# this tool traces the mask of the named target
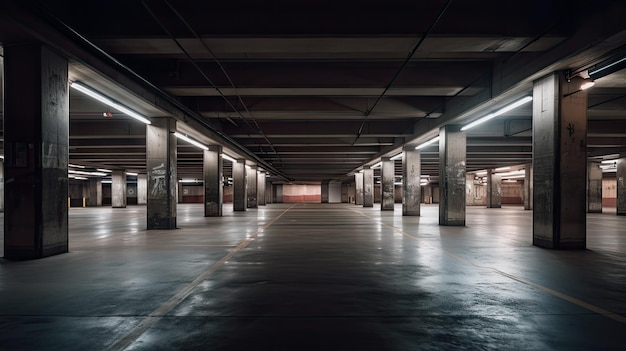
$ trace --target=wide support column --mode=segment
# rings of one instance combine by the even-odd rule
[[[257,166],[253,164],[247,171],[246,177],[247,201],[247,208],[258,208],[258,179]]]
[[[89,207],[95,207],[102,206],[102,180],[99,178],[90,178],[88,182],[88,186],[87,205]]]
[[[147,203],[148,187],[148,181],[147,174],[138,174],[137,179],[137,204],[140,205],[146,205]]]
[[[602,179],[603,175],[602,170],[600,167],[601,162],[589,161],[588,163],[587,178],[588,176],[587,191],[587,213],[602,213]]]
[[[223,171],[222,146],[218,145],[210,145],[203,153],[203,167],[204,189],[204,217],[218,217],[222,216],[223,200]]]
[[[381,161],[381,210],[389,210],[393,211],[395,204],[395,188],[394,184],[395,176],[395,162],[388,157],[383,157]]]
[[[270,180],[266,180],[265,183],[265,191],[266,195],[265,196],[267,205],[268,204],[272,204],[273,202],[273,190],[272,183]]]
[[[364,185],[363,178],[363,172],[359,172],[355,174],[355,205],[363,205],[363,189]]]
[[[492,169],[487,169],[487,187],[486,191],[487,203],[487,208],[501,208],[501,177],[494,173]]]
[[[246,211],[247,196],[246,189],[246,174],[245,159],[238,159],[232,164],[233,170],[233,211]]]
[[[329,180],[325,180],[321,182],[321,203],[329,203]]]
[[[341,203],[349,203],[349,188],[350,184],[348,183],[342,183],[341,186]]]
[[[147,229],[176,229],[177,189],[178,184],[177,177],[177,140],[174,134],[176,130],[176,120],[170,118],[152,118],[152,124],[146,126],[146,166],[148,178],[147,217]]]
[[[616,203],[617,211],[617,215],[626,215],[626,158],[622,157],[616,161],[616,170],[617,190],[616,188],[617,196]]]
[[[402,164],[402,195],[403,199],[402,203],[403,207],[403,216],[420,216],[421,184],[420,186],[421,166],[421,154],[419,150],[416,150],[414,146],[406,146],[403,151]]]
[[[535,81],[533,91],[533,164],[534,170],[533,179],[533,244],[541,247],[559,249],[584,249],[586,245],[586,181],[587,163],[586,146],[587,124],[587,91],[579,91],[582,80],[577,77],[568,82],[564,73],[559,72]]]
[[[275,187],[276,193],[275,195],[276,203],[283,203],[284,198],[283,197],[283,184],[276,184]]]
[[[524,190],[524,210],[532,210],[533,200],[533,168],[532,164],[526,164],[525,167]]]
[[[5,174],[4,257],[11,260],[32,259],[68,252],[68,207],[67,203],[68,185],[69,105],[68,60],[37,43],[33,44],[10,45],[4,44],[4,132]]]
[[[365,166],[363,170],[363,207],[373,207],[374,200],[374,196],[373,192],[374,186],[373,169],[369,168],[369,166]]]
[[[257,185],[258,183],[258,205],[261,206],[265,206],[266,204],[266,187],[265,189],[266,182],[265,177],[266,179],[266,172],[260,171],[258,174]]]
[[[466,190],[466,134],[460,130],[461,126],[457,125],[447,125],[440,128],[439,151],[439,176],[440,191],[439,214],[439,224],[450,226],[465,226]]]
[[[127,199],[126,194],[127,190],[126,171],[124,170],[114,170],[111,175],[112,181],[111,186],[112,208],[125,208],[127,205]]]

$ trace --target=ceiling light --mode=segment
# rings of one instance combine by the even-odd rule
[[[181,139],[195,146],[204,150],[208,150],[208,147],[195,140],[192,139],[187,136],[177,132],[173,133],[176,137]]]
[[[401,159],[403,154],[404,153],[400,153],[396,155],[391,157],[390,160],[394,160]]]
[[[130,172],[126,172],[126,175],[133,176],[138,176],[138,173]]]
[[[88,180],[88,178],[79,176],[70,176],[70,178],[72,178],[76,180]]]
[[[590,88],[594,86],[595,84],[595,82],[593,81],[588,81],[586,82],[585,82],[580,86],[580,90],[585,90]]]
[[[69,85],[75,89],[119,111],[146,124],[151,124],[150,120],[134,111],[118,103],[96,91],[86,86],[79,82],[73,82]]]
[[[95,172],[81,171],[68,169],[68,174],[77,174],[93,176],[107,176],[107,173]]]
[[[626,63],[626,57],[622,57],[622,58],[605,65],[599,68],[595,69],[589,69],[588,71],[588,75],[591,76],[596,76],[602,71],[612,68],[609,73],[615,72],[615,71],[621,69],[618,67],[613,67],[615,66]],[[603,74],[602,76],[606,75],[607,74]]]
[[[615,159],[611,160],[604,160],[600,162],[603,164],[612,164],[616,162],[617,160],[618,159]]]
[[[438,141],[440,137],[438,136],[434,138],[419,145],[414,149],[418,150],[424,148],[429,145],[434,143]]]
[[[110,173],[113,171],[106,169],[97,168],[96,170],[102,172]]]
[[[221,156],[224,159],[228,160],[232,162],[236,162],[236,159],[226,154],[222,153]]]
[[[510,167],[499,167],[501,168],[496,168],[495,171],[499,171],[510,170]]]
[[[381,167],[382,165],[382,161],[379,162],[371,166],[372,169],[375,168]]]
[[[512,110],[528,102],[532,101],[533,97],[531,96],[527,96],[510,104],[493,113],[487,115],[461,128],[462,131],[467,130],[494,118]]]
[[[72,164],[68,164],[69,167],[78,168],[85,168],[85,166]]]

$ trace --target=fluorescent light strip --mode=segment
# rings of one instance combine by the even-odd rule
[[[585,90],[590,88],[594,86],[595,84],[596,83],[592,81],[588,81],[580,85],[580,90]]]
[[[228,160],[232,162],[236,162],[238,161],[234,158],[226,154],[222,153],[221,156],[224,159]]]
[[[461,128],[462,131],[467,130],[494,118],[512,110],[528,102],[532,101],[533,97],[531,96],[527,96],[510,104],[493,113],[487,115]]]
[[[626,61],[626,57],[624,57],[608,65],[595,70],[588,70],[587,74],[588,73],[590,75],[594,75],[600,72],[613,66],[621,63],[625,61]]]
[[[370,167],[370,168],[374,169],[372,168],[377,168],[382,166],[382,161],[379,162],[375,164]]]
[[[71,170],[71,169],[67,171],[69,172],[67,173],[72,174],[88,175],[93,176],[104,176],[108,175],[106,173],[96,172],[89,172],[85,171]]]
[[[610,164],[617,163],[615,162],[619,159],[614,159],[610,160],[604,160],[600,162],[603,164]]]
[[[96,170],[101,172],[112,173],[112,171],[107,169],[105,169],[97,168]]]
[[[401,159],[403,155],[403,153],[400,153],[396,155],[391,157],[390,160],[394,160]]]
[[[85,168],[85,166],[72,164],[68,164],[69,167],[78,168]]]
[[[118,110],[119,111],[146,124],[151,124],[150,120],[136,112],[118,103],[96,91],[86,86],[79,82],[73,82],[69,85],[75,89],[103,103]]]
[[[424,148],[427,146],[436,142],[439,141],[440,137],[438,136],[434,138],[419,145],[414,149],[418,150]]]
[[[181,139],[199,148],[204,150],[208,150],[208,147],[195,140],[194,140],[183,134],[176,132],[174,134],[176,137]]]
[[[133,176],[138,176],[138,173],[131,172],[127,172],[126,175]]]

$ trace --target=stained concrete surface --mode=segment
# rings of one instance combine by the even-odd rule
[[[556,350],[623,349],[626,341],[626,218],[609,213],[588,215],[588,251],[552,251],[531,246],[531,212],[515,206],[496,209],[468,206],[466,227],[439,227],[437,205],[422,205],[422,217],[402,217],[400,206],[393,212],[345,204],[275,204],[244,212],[235,212],[226,204],[223,218],[204,218],[202,204],[178,205],[178,230],[145,230],[145,207],[70,209],[70,253],[33,261],[0,261],[0,350],[426,350],[459,349]]]

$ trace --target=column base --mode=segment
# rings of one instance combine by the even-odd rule
[[[586,243],[582,242],[562,242],[560,243],[548,240],[537,238],[533,238],[533,245],[536,246],[549,249],[568,250],[582,250],[586,249]]]
[[[173,218],[148,218],[148,222],[147,227],[148,230],[171,229],[177,229],[176,224],[176,217],[171,217]]]

